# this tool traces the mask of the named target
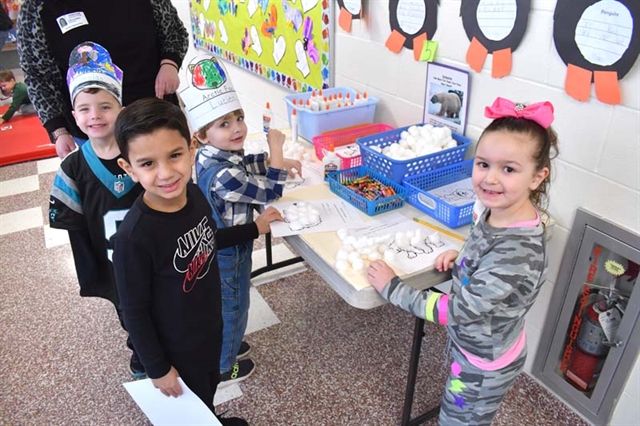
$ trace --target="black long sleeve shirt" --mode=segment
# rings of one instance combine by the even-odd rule
[[[259,232],[255,223],[217,230],[211,215],[211,208],[197,186],[190,184],[188,188],[188,203],[182,210],[174,213],[164,213],[153,210],[144,204],[142,196],[137,199],[112,239],[114,250],[113,261],[120,300],[126,326],[149,377],[156,378],[163,376],[170,370],[172,356],[191,357],[194,363],[211,368],[217,368],[222,340],[221,285],[216,253],[219,249],[243,243],[257,237]]]

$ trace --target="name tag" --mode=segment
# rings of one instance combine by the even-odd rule
[[[73,12],[61,16],[56,19],[60,29],[63,34],[71,30],[84,25],[88,25],[88,22],[83,12]]]

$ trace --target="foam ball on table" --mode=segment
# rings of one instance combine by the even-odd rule
[[[349,263],[345,260],[337,260],[335,264],[336,269],[340,272],[343,272],[347,270],[349,266]]]
[[[348,260],[349,252],[343,249],[339,249],[336,253],[336,260]]]
[[[428,237],[429,241],[434,244],[437,244],[441,242],[441,238],[439,233],[437,232],[434,233]]]
[[[388,262],[392,262],[395,260],[396,254],[394,250],[390,249],[386,249],[384,252],[383,256],[384,260]]]
[[[355,259],[351,264],[352,268],[357,271],[363,270],[365,265],[364,262],[361,258],[357,258],[359,259]]]
[[[359,259],[361,259],[360,255],[357,251],[353,251],[348,254],[348,261],[352,263],[356,260]]]

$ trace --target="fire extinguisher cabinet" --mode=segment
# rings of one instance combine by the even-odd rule
[[[635,363],[640,347],[640,329],[638,322],[640,315],[640,291],[638,274],[640,269],[640,236],[617,226],[584,210],[578,210],[565,251],[533,369],[533,374],[568,404],[594,424],[607,424]]]

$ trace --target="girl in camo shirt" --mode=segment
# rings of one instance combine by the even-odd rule
[[[449,250],[436,257],[435,268],[440,271],[452,270],[453,285],[449,296],[429,290],[419,291],[407,286],[384,261],[372,261],[367,272],[369,281],[385,299],[417,316],[446,326],[453,344],[451,350],[452,362],[441,406],[439,425],[487,425],[491,423],[505,394],[523,369],[527,351],[523,318],[533,304],[545,279],[547,256],[543,226],[539,211],[546,200],[552,159],[557,155],[557,136],[550,126],[553,120],[553,106],[549,101],[526,106],[497,97],[492,106],[485,108],[485,116],[495,119],[484,131],[477,145],[472,180],[478,199],[486,208],[460,252]]]

